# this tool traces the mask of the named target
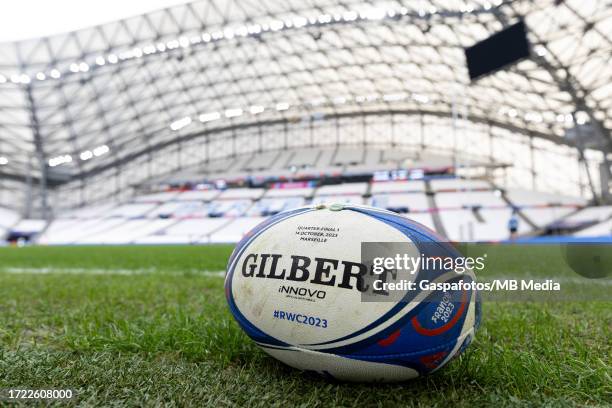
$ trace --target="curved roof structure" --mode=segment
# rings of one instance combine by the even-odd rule
[[[475,123],[483,123],[566,144],[565,131],[577,124],[590,123],[603,144],[612,145],[612,7],[604,0],[485,0],[382,1],[330,0],[287,1],[261,0],[206,0],[186,4],[101,26],[55,36],[0,45],[0,174],[18,179],[28,176],[50,179],[61,169],[58,183],[86,177],[168,145],[183,136],[254,123],[379,112],[411,112],[441,117],[462,116]],[[526,19],[534,57],[470,85],[463,49],[521,18]]]

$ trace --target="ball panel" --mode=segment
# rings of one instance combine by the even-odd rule
[[[264,342],[268,344],[280,345],[285,346],[287,344],[264,332],[251,321],[241,313],[236,304],[232,292],[232,284],[235,267],[238,259],[242,254],[251,242],[253,242],[258,236],[269,228],[282,221],[293,216],[309,211],[314,209],[310,207],[303,207],[296,209],[281,213],[274,216],[270,217],[247,233],[243,239],[238,243],[231,255],[228,262],[228,268],[225,279],[225,292],[230,310],[241,327],[249,337],[258,342]]]
[[[366,361],[310,350],[294,348],[288,349],[283,349],[269,348],[264,346],[261,348],[270,355],[288,365],[301,370],[309,371],[313,371],[338,380],[363,382],[361,381],[376,382],[403,381],[415,378],[419,376],[419,372],[413,368],[405,366],[379,362]]]

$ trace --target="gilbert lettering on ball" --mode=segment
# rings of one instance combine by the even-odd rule
[[[463,351],[471,342],[480,319],[480,304],[473,286],[444,292],[425,291],[417,285],[396,299],[388,292],[375,290],[373,281],[380,278],[368,263],[362,260],[362,243],[399,243],[409,248],[412,253],[434,258],[453,258],[461,256],[453,247],[428,228],[391,212],[364,206],[333,204],[329,206],[309,206],[277,214],[256,227],[238,244],[230,258],[225,283],[226,296],[232,313],[243,330],[268,354],[295,368],[317,372],[331,378],[350,381],[399,381],[411,379],[438,370]],[[471,269],[461,273],[426,270],[423,266],[409,275],[412,282],[476,282]],[[387,277],[398,275],[392,271]]]

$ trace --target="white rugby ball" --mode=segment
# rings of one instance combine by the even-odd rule
[[[331,378],[353,381],[403,381],[437,370],[461,352],[470,342],[480,319],[480,307],[475,290],[457,290],[442,294],[413,290],[404,298],[394,301],[365,301],[364,296],[371,285],[372,273],[362,261],[362,242],[405,243],[416,255],[435,251],[434,256],[451,257],[460,256],[457,251],[434,232],[423,226],[391,212],[370,207],[340,204],[328,206],[310,206],[277,214],[255,228],[238,244],[230,258],[225,283],[226,296],[232,313],[243,330],[268,354],[295,368],[314,371]],[[437,281],[474,280],[473,272],[467,271],[460,278],[455,274],[440,274],[435,276]],[[414,281],[432,277],[432,271],[419,270],[411,276]]]

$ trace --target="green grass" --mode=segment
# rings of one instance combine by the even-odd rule
[[[226,245],[210,245],[208,246],[142,246],[138,247],[130,246],[81,246],[49,247],[39,246],[19,248],[0,248],[0,269],[10,267],[44,268],[52,267],[58,270],[68,268],[103,268],[111,270],[122,269],[132,269],[136,270],[151,268],[162,271],[194,271],[211,270],[216,271],[225,270],[227,261],[233,247]]]
[[[259,350],[241,331],[226,308],[221,277],[199,272],[223,270],[232,248],[228,246],[158,247],[68,247],[0,248],[0,387],[68,387],[77,390],[79,405],[271,406],[496,406],[612,406],[611,349],[612,301],[541,303],[485,303],[483,324],[474,343],[464,355],[434,375],[406,383],[389,385],[336,383],[286,367]],[[531,265],[546,277],[556,269],[554,261]],[[507,260],[504,275],[525,273]]]

